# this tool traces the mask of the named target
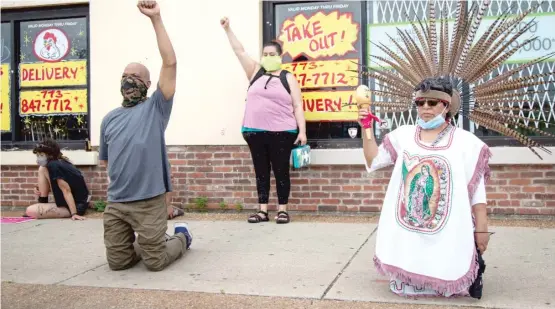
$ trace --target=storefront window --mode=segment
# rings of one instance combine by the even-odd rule
[[[313,146],[320,146],[317,141],[333,139],[349,139],[360,135],[356,121],[357,115],[357,108],[353,101],[353,90],[360,82],[357,72],[358,65],[362,63],[363,47],[362,30],[362,2],[340,1],[331,3],[327,2],[281,4],[275,5],[275,39],[282,44],[284,68],[295,75],[300,85],[307,124],[307,135]],[[356,128],[357,134],[350,137],[349,128]]]
[[[34,141],[39,140],[46,136],[60,140],[80,140],[88,137],[88,124],[85,116],[88,114],[87,70],[87,54],[88,56],[86,18],[63,19],[22,22],[20,26],[19,101],[19,112],[21,124],[21,139]]]
[[[13,121],[11,141],[17,144],[33,144],[47,137],[56,139],[61,144],[67,143],[84,142],[89,139],[89,73],[88,20],[86,11],[81,8],[81,16],[69,16],[59,17],[60,12],[56,12],[56,18],[48,18],[48,12],[39,11],[35,17],[32,12],[21,16],[32,21],[20,19],[20,14],[13,14],[14,31],[7,30],[14,38],[14,48],[9,49],[14,58],[15,69],[11,76],[15,86],[15,93],[6,95],[2,90],[2,99],[7,98],[12,108],[10,120]],[[2,11],[2,19],[12,17],[9,12]],[[4,24],[1,32],[4,40]],[[1,64],[4,71],[4,56]],[[2,127],[4,132],[4,121]]]

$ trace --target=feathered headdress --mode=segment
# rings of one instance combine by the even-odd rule
[[[411,110],[416,86],[427,78],[442,77],[450,79],[455,91],[457,84],[464,82],[469,83],[471,92],[459,94],[464,98],[474,98],[469,106],[464,106],[462,114],[475,123],[506,136],[513,137],[541,157],[532,147],[537,147],[550,154],[549,150],[519,132],[514,128],[519,127],[550,137],[555,136],[524,123],[530,122],[546,123],[533,118],[516,115],[512,112],[529,111],[533,110],[510,106],[510,102],[526,102],[522,96],[542,92],[525,88],[552,83],[549,78],[541,79],[553,75],[555,71],[518,78],[512,78],[523,70],[551,57],[554,53],[529,61],[488,80],[483,79],[525,45],[537,38],[530,38],[515,46],[514,42],[534,25],[533,19],[519,29],[520,22],[542,3],[532,7],[518,16],[508,17],[508,10],[496,19],[480,38],[475,43],[475,37],[481,21],[490,1],[484,0],[480,7],[473,5],[469,11],[467,1],[458,1],[456,17],[453,33],[449,33],[447,21],[447,11],[443,11],[436,26],[436,16],[435,1],[429,1],[427,22],[411,21],[413,34],[397,29],[400,38],[399,42],[388,36],[399,51],[395,52],[382,43],[372,43],[388,55],[391,59],[378,56],[372,56],[378,64],[382,63],[379,69],[363,66],[361,74],[381,82],[381,89],[371,91],[384,99],[371,104],[380,107],[380,111],[391,112],[401,112]],[[460,103],[451,105],[453,117],[459,110]],[[384,63],[394,70],[383,68]]]

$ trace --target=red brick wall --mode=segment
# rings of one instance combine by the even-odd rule
[[[218,208],[221,201],[225,201],[229,209],[234,209],[236,204],[240,203],[247,209],[256,207],[257,199],[254,172],[247,146],[186,146],[169,148],[174,180],[175,195],[173,200],[175,204],[193,204],[194,198],[207,196],[210,208]],[[369,175],[361,165],[348,166],[313,166],[305,170],[291,172],[292,187],[289,210],[329,212],[377,212],[382,204],[391,170],[378,171]],[[487,188],[489,211],[498,214],[516,214],[555,215],[555,165],[533,165],[531,166],[492,166],[492,178]],[[2,188],[1,206],[27,206],[35,201],[34,188],[36,184],[37,166],[2,166],[1,172]],[[95,200],[105,199],[107,186],[105,170],[99,167],[80,167],[84,172]],[[275,205],[276,199],[274,182],[272,182],[272,197],[269,203]]]

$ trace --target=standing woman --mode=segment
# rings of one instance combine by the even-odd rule
[[[270,221],[267,211],[270,187],[270,170],[273,170],[276,182],[279,207],[275,223],[287,223],[291,220],[286,209],[290,192],[290,180],[289,169],[291,152],[295,143],[305,145],[307,141],[304,114],[299,84],[293,75],[288,72],[281,70],[282,61],[281,57],[282,51],[281,46],[275,42],[264,43],[262,57],[259,64],[248,55],[230,28],[228,18],[222,18],[220,22],[228,37],[230,44],[251,84],[247,92],[246,106],[243,123],[242,134],[250,149],[256,176],[257,189],[260,208],[258,212],[250,215],[247,222],[256,223]]]

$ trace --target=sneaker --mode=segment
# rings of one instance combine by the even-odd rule
[[[193,238],[192,235],[189,230],[187,223],[175,223],[174,226],[174,234],[181,233],[185,236],[187,242],[187,246],[186,248],[188,251],[192,243]]]

